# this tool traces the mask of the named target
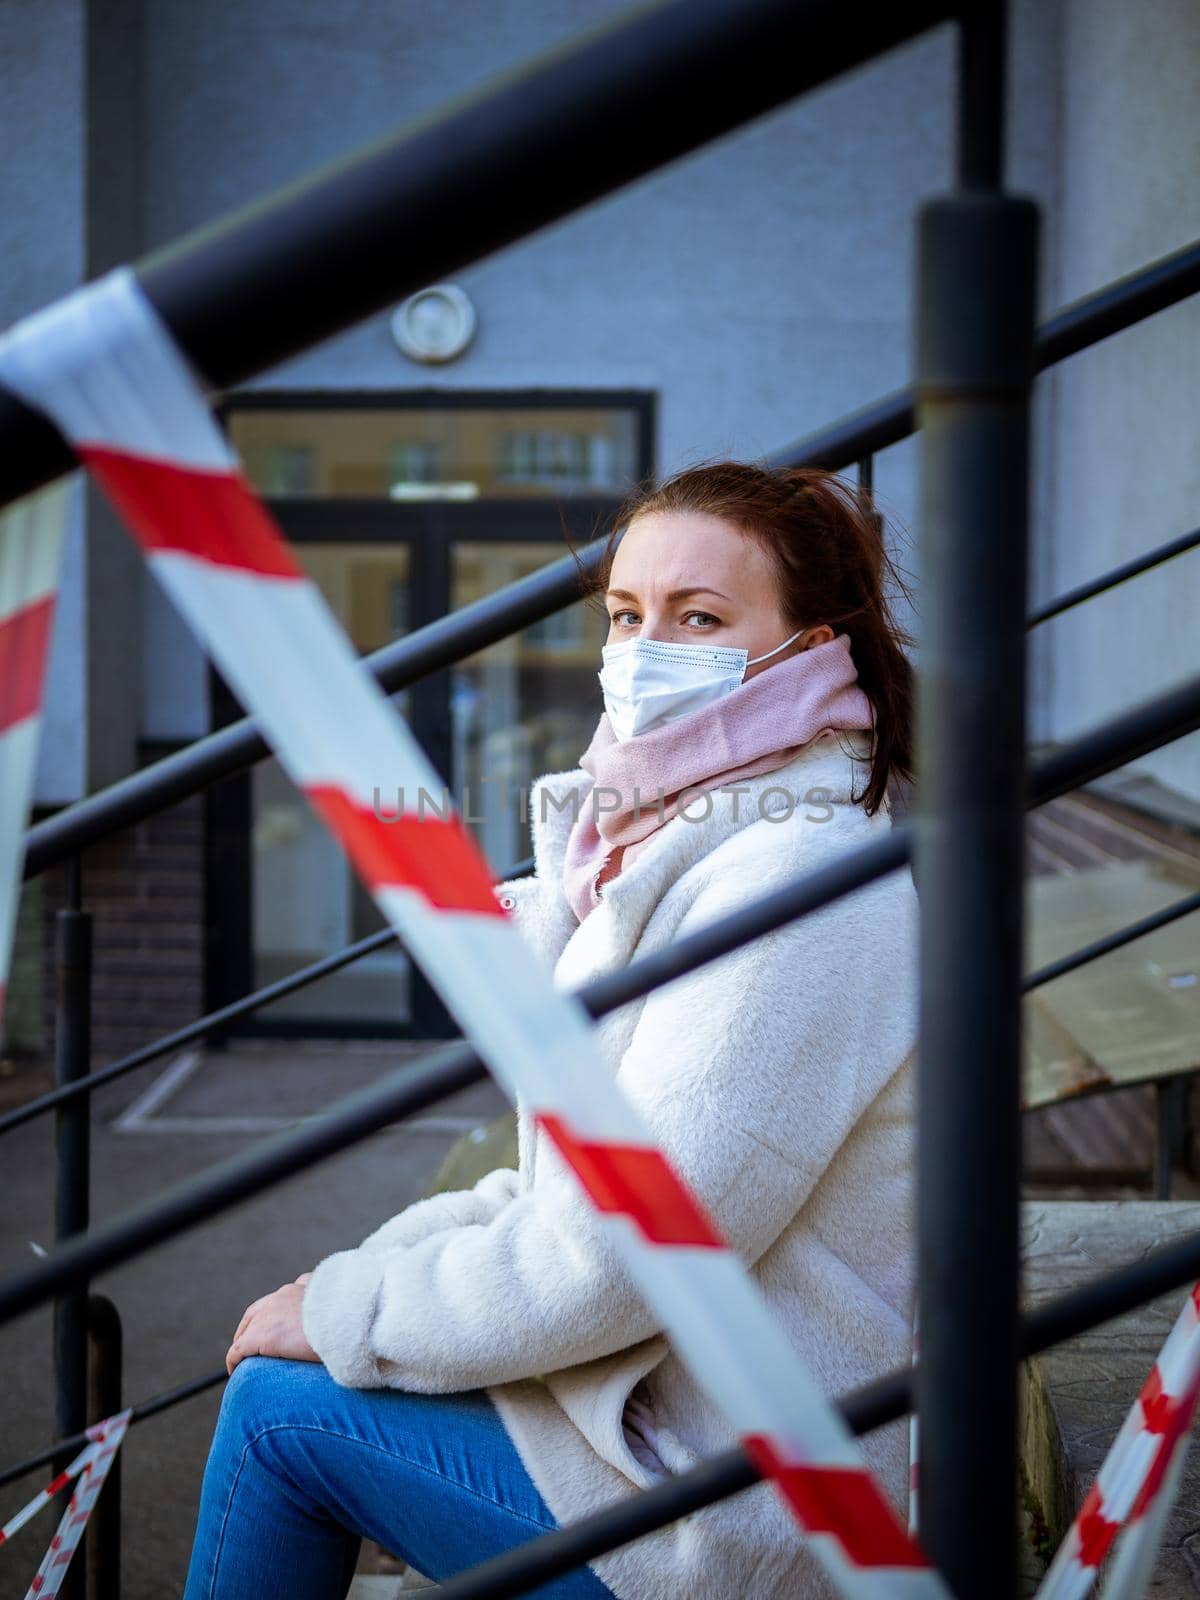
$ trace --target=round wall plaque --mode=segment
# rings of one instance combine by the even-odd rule
[[[473,338],[477,322],[474,307],[464,291],[452,284],[435,284],[420,290],[403,301],[392,315],[391,326],[394,339],[401,351],[411,359],[428,364],[449,362],[462,354]]]

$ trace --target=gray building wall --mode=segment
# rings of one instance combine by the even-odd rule
[[[382,315],[260,379],[260,387],[631,387],[659,392],[658,468],[669,470],[712,455],[763,456],[909,380],[915,208],[952,180],[953,35],[946,26],[457,275],[479,310],[480,332],[465,356],[444,370],[414,366],[398,353]],[[353,0],[332,10],[302,0],[112,1],[92,10],[91,83],[128,74],[104,115],[94,94],[89,121],[114,158],[114,209],[137,249],[164,243],[621,12],[624,0],[513,0],[430,9],[388,0]],[[1150,0],[1130,18],[1118,0],[1022,0],[1014,7],[1009,144],[1011,184],[1043,203],[1042,313],[1200,232],[1185,181],[1188,71],[1194,96],[1196,15],[1187,0]],[[1173,508],[1196,504],[1195,462],[1182,447],[1197,404],[1184,387],[1182,338],[1149,325],[1038,384],[1032,593],[1038,597],[1181,525]],[[126,585],[144,607],[143,659],[118,671],[118,690],[89,689],[126,706],[132,671],[144,738],[188,738],[206,730],[203,658],[152,583]],[[1105,623],[1054,622],[1031,641],[1033,734],[1059,737],[1132,697],[1132,689],[1076,665],[1075,647],[1114,659]],[[910,443],[880,457],[876,485],[895,526],[900,564],[920,583],[915,537],[915,447]],[[27,34],[79,33],[79,5],[19,0]],[[1167,385],[1129,384],[1119,347],[1153,339]],[[1104,416],[1136,410],[1139,448],[1126,456],[1112,447]],[[44,762],[38,799],[65,792],[87,762]],[[79,117],[73,146],[41,158],[47,184],[79,160]],[[1116,363],[1101,407],[1084,363]],[[57,235],[39,219],[29,283]],[[1178,614],[1170,651],[1179,672],[1188,646],[1186,616]],[[97,260],[102,214],[93,186],[87,214]],[[1122,498],[1153,501],[1136,519],[1115,510]],[[96,32],[126,41],[118,59],[95,43]],[[1177,754],[1162,752],[1155,769],[1179,779]],[[1133,488],[1151,480],[1159,493],[1139,498]]]
[[[0,322],[7,324],[139,250],[137,152],[140,134],[131,113],[137,102],[139,8],[121,0],[9,0],[0,9],[0,125],[5,153],[0,212]],[[34,793],[35,804],[59,806],[118,779],[135,766],[140,704],[143,572],[141,558],[100,500],[79,476],[74,486],[45,688],[43,725]]]
[[[922,197],[946,188],[952,173],[953,35],[945,27],[456,275],[480,313],[480,331],[466,355],[444,371],[416,368],[398,354],[382,316],[263,377],[262,387],[628,387],[660,394],[657,462],[668,470],[711,455],[762,456],[908,380],[915,211]],[[309,9],[289,1],[252,8],[215,3],[200,16],[167,4],[149,12],[144,44],[148,125],[156,131],[145,152],[146,243],[162,243],[566,40],[624,9],[617,1],[448,8],[434,16],[367,0],[333,19],[308,17],[302,30],[285,23]],[[1054,8],[1025,3],[1014,38],[1013,180],[1048,200],[1056,176],[1051,133],[1058,99]],[[175,639],[168,664],[155,647],[172,636],[155,602],[147,655],[146,725],[161,735],[202,731],[201,676],[185,639]],[[878,492],[897,519],[901,561],[919,579],[917,556],[905,536],[914,523],[915,449],[890,451],[878,464]]]
[[[0,73],[5,91],[0,98],[0,125],[6,157],[0,179],[0,261],[0,319],[5,324],[74,288],[84,273],[83,153],[84,145],[84,40],[81,0],[14,0],[0,9]],[[34,796],[38,802],[61,803],[84,793],[86,740],[81,736],[86,702],[86,553],[82,509],[82,484],[73,490],[69,530],[64,546],[62,580],[44,689],[44,713]]]
[[[1062,43],[1068,67],[1061,92],[1060,221],[1063,242],[1055,298],[1068,302],[1200,238],[1200,10],[1192,0],[1065,0]],[[1046,451],[1055,521],[1052,588],[1062,590],[1195,526],[1200,517],[1200,302],[1195,297],[1072,359],[1055,374],[1056,414]],[[1056,736],[1067,737],[1196,673],[1200,657],[1200,556],[1193,552],[1047,625],[1053,639],[1049,718]],[[1192,798],[1200,798],[1200,735],[1192,735],[1141,758],[1136,767]]]

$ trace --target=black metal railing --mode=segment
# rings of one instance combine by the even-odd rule
[[[918,677],[918,784],[914,821],[579,992],[585,1008],[598,1017],[911,861],[922,897],[919,1230],[922,1361],[841,1401],[850,1426],[863,1433],[918,1407],[922,1421],[921,1538],[954,1589],[986,1600],[1015,1593],[1016,1382],[1019,1359],[1200,1276],[1200,1234],[1173,1242],[1019,1320],[1017,1280],[1020,995],[1067,968],[1020,972],[1021,840],[1025,812],[1200,727],[1200,677],[1187,680],[1032,761],[1024,748],[1024,630],[1198,542],[1194,533],[1025,616],[1028,391],[1035,372],[1200,289],[1200,246],[1191,247],[1033,327],[1034,207],[1002,196],[1005,8],[913,5],[852,13],[825,0],[674,0],[642,9],[367,152],[140,265],[137,275],[178,342],[214,386],[241,381],[418,287],[531,231],[938,22],[956,17],[960,44],[958,190],[922,210],[917,383],[774,458],[840,467],[856,462],[869,485],[875,452],[921,428],[924,534],[936,552],[928,579],[929,661],[971,666],[973,694],[952,699],[926,669]],[[0,1476],[6,1483],[78,1443],[80,1350],[88,1318],[74,1315],[92,1277],[486,1075],[472,1047],[455,1041],[118,1216],[86,1226],[86,1105],[94,1089],[278,995],[274,985],[86,1079],[89,969],[80,852],[90,844],[270,754],[249,718],[31,829],[25,874],[73,861],[61,952],[57,1091],[0,1121],[0,1132],[52,1108],[60,1125],[59,1243],[47,1258],[0,1280],[0,1322],[56,1298],[60,1439]],[[445,1583],[447,1597],[512,1595],[759,1480],[743,1451],[733,1450],[674,1480]],[[376,677],[391,692],[578,598],[574,563],[564,561],[370,658]],[[74,460],[52,428],[0,391],[0,504],[66,470]],[[283,981],[298,988],[394,937],[389,930]],[[146,1418],[222,1381],[219,1371],[136,1408]],[[1076,965],[1149,930],[1146,919],[1065,960]],[[503,212],[490,202],[498,172],[510,177]],[[1160,921],[1194,908],[1192,896],[1156,915]]]
[[[0,1282],[0,1322],[88,1281],[93,1275],[335,1153],[402,1117],[419,1111],[487,1075],[473,1051],[466,1044],[446,1046],[415,1067],[402,1068],[331,1107],[320,1121],[285,1131],[60,1247],[44,1262]],[[904,864],[911,849],[911,829],[900,823],[886,837],[790,884],[663,951],[589,985],[579,996],[592,1015],[602,1015],[711,960]],[[1148,750],[1200,726],[1200,678],[1119,717],[1033,765],[1029,804],[1036,805],[1079,786]],[[1199,1236],[1183,1250],[1176,1244],[1039,1312],[1077,1331],[1138,1304],[1145,1273],[1160,1273],[1158,1293],[1200,1273]],[[679,1492],[716,1498],[758,1480],[753,1468],[735,1451],[719,1473],[689,1477]],[[677,1503],[668,1497],[643,1507],[629,1527],[641,1526],[643,1518]],[[201,1392],[225,1376],[218,1372],[187,1386],[177,1398]],[[545,1558],[530,1548],[520,1558],[529,1561],[526,1587]],[[1092,1322],[1079,1323],[1071,1309],[1083,1292]],[[4,1482],[44,1460],[44,1454],[3,1475]],[[600,1537],[589,1521],[578,1529],[579,1538]],[[494,1594],[492,1574],[484,1586],[461,1593]],[[149,1403],[141,1414],[154,1414],[163,1404]],[[892,1419],[882,1414],[871,1425]]]
[[[185,795],[270,757],[270,750],[249,716],[213,737],[202,739],[29,830],[25,876],[32,876],[63,859],[76,863],[80,838],[90,842],[157,813]],[[364,658],[376,680],[391,693],[446,664],[447,652],[471,653],[576,599],[576,564],[565,557]],[[80,1097],[85,1097],[152,1063],[399,941],[397,930],[388,926],[205,1015],[97,1071],[80,1076],[0,1115],[0,1135]],[[1031,628],[1200,545],[1200,528],[1169,541],[1078,586],[1038,608],[1027,619]],[[1187,896],[1072,953],[1027,977],[1023,986],[1029,991],[1191,912],[1195,896]],[[584,549],[580,566],[587,572],[604,549],[599,539]],[[532,856],[510,866],[502,875],[507,880],[533,871]],[[505,617],[522,619],[508,630]]]

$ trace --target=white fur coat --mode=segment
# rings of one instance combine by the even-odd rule
[[[909,1360],[913,1280],[912,1206],[918,911],[911,873],[905,867],[599,1020],[595,1030],[606,1063],[750,1271],[824,1391],[835,1396]],[[645,1377],[661,1456],[678,1472],[736,1445],[736,1434],[671,1349],[558,1153],[518,1105],[519,1169],[492,1171],[471,1189],[422,1199],[314,1269],[303,1303],[304,1334],[339,1383],[437,1393],[485,1386],[536,1486],[561,1524],[656,1482],[629,1449],[621,1424],[628,1392]],[[580,769],[539,778],[530,795],[536,875],[498,885],[532,952],[565,988],[649,953],[891,827],[886,807],[871,817],[851,797],[866,786],[865,733],[819,735],[788,766],[710,795],[667,823],[629,869],[603,887],[601,904],[578,926],[560,885],[572,790],[585,802],[593,780]],[[831,1593],[774,1488],[764,1482],[594,1560],[592,1567],[620,1600],[799,1600]],[[898,1420],[864,1438],[865,1452],[901,1515],[907,1506],[907,1424]]]

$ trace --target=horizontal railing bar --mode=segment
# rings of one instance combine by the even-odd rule
[[[1200,909],[1200,890],[1181,898],[1158,910],[1041,967],[1024,978],[1023,987],[1026,992],[1060,977],[1180,918]]]
[[[340,969],[361,957],[397,942],[396,930],[388,926],[330,955],[198,1019],[123,1058],[87,1076],[58,1087],[0,1116],[0,1136],[81,1095],[89,1095],[132,1072],[211,1033],[214,1029],[238,1019]],[[523,876],[533,871],[534,861],[530,856],[512,866],[501,881]]]
[[[831,471],[843,471],[862,457],[876,455],[910,437],[917,431],[915,394],[911,386],[895,391],[825,426],[801,441],[773,452],[767,459],[772,468],[807,466],[821,467]]]
[[[26,836],[24,878],[36,875],[121,828],[130,826],[273,754],[252,716],[246,716],[38,823]],[[580,567],[569,554],[489,595],[473,601],[361,659],[365,666],[388,695],[396,693],[578,600]],[[584,572],[590,574],[603,554],[607,541],[598,537],[577,552]]]
[[[1034,612],[1028,620],[1028,627],[1036,626],[1128,580],[1200,545],[1200,526],[1154,549],[1117,566],[1097,578],[1085,582],[1056,598]]]
[[[563,1528],[542,1535],[442,1582],[437,1593],[446,1600],[500,1600],[525,1593],[601,1554],[665,1526],[681,1516],[751,1487],[762,1476],[739,1447],[711,1458],[685,1474]],[[1027,1358],[1134,1309],[1163,1293],[1194,1283],[1200,1275],[1200,1237],[1200,1233],[1174,1242],[1025,1314],[1020,1327],[1020,1356]],[[911,1412],[916,1365],[885,1375],[836,1402],[852,1431],[859,1436]]]
[[[871,847],[855,853],[848,873],[841,872],[839,862],[807,875],[803,881],[808,893],[800,901],[792,885],[756,901],[747,911],[744,923],[737,914],[711,927],[715,938],[711,946],[705,937],[709,930],[697,932],[695,942],[667,948],[661,961],[648,956],[641,959],[654,962],[653,971],[638,967],[632,985],[625,985],[622,971],[607,974],[591,983],[584,1001],[594,1016],[603,1015],[727,952],[728,947],[744,943],[867,883],[908,859],[907,844],[896,848],[896,837],[904,825],[898,825],[876,856]],[[1022,985],[1027,992],[1200,908],[1200,890],[1028,974]],[[76,1095],[102,1086],[113,1077],[145,1062],[131,1057],[95,1076],[54,1091],[0,1119],[0,1135],[17,1122],[51,1108]],[[393,930],[385,929],[362,942],[378,947],[397,938]],[[277,984],[248,998],[258,1004],[276,998]],[[505,876],[512,879],[532,869],[532,857],[513,867]],[[205,1021],[225,1020],[225,1013],[217,1013]],[[313,969],[292,976],[297,979]]]
[[[589,987],[586,1002],[595,1015],[602,1015],[726,952],[730,945],[746,943],[898,867],[910,857],[907,824],[899,824],[881,840],[803,878],[804,896],[798,896],[796,884],[784,886],[695,935],[695,941],[673,945],[642,961],[654,964],[651,972],[639,966],[605,974]],[[395,941],[395,930],[384,929],[333,957],[329,957],[192,1024],[85,1079],[60,1087],[0,1117],[0,1135],[82,1094],[89,1094],[235,1017],[268,1002],[366,952]],[[1140,919],[1026,976],[1022,988],[1027,992],[1199,908],[1200,891]],[[506,872],[506,880],[532,869],[532,857]]]
[[[135,265],[142,287],[193,364],[218,390],[240,383],[361,321],[407,295],[538,231],[947,19],[955,8],[929,0],[908,0],[905,5],[848,7],[839,0],[662,0],[633,9],[450,101],[390,136],[192,234]],[[0,505],[69,470],[75,460],[49,424],[0,393]]]
[[[481,1564],[442,1585],[449,1600],[494,1600],[550,1580],[585,1561],[762,1481],[760,1473],[738,1447],[704,1461],[700,1466],[567,1527],[542,1535],[490,1562]],[[1154,1249],[1148,1254],[1025,1313],[1021,1327],[1021,1355],[1026,1359],[1200,1278],[1200,1237],[1198,1233]],[[834,1401],[852,1432],[860,1436],[911,1412],[915,1366],[904,1366]],[[219,1369],[136,1406],[131,1422],[137,1422],[226,1380],[225,1370]],[[1,1487],[85,1442],[86,1435],[79,1432],[0,1473]]]
[[[864,1433],[890,1419],[891,1413],[880,1412],[881,1403],[885,1408],[897,1403],[889,1375],[834,1401],[854,1432]],[[226,1381],[229,1375],[222,1367],[152,1398],[133,1408],[130,1422],[131,1426]],[[88,1439],[86,1431],[81,1430],[0,1471],[0,1488],[48,1463],[57,1455],[82,1446]],[[742,1461],[741,1451],[733,1451],[713,1460]]]
[[[1200,291],[1200,241],[1167,256],[1063,308],[1039,327],[1034,348],[1035,370],[1043,370]],[[838,471],[851,466],[864,455],[876,453],[916,433],[915,393],[911,386],[896,390],[768,457],[773,467],[812,465]]]
[[[32,877],[121,827],[127,827],[273,754],[249,715],[56,814],[28,831],[23,876]],[[395,693],[579,599],[577,565],[569,555],[475,602],[471,603],[362,659],[385,691]],[[1029,628],[1200,543],[1199,528],[1107,572],[1048,603],[1028,619]],[[608,541],[598,537],[580,551],[580,565],[590,574],[602,558]],[[344,952],[328,961],[353,960],[377,947],[368,941],[359,941],[354,955]],[[311,967],[308,981],[325,974]],[[0,1120],[0,1134],[8,1124]]]
[[[0,1324],[245,1198],[360,1141],[373,1132],[483,1078],[487,1072],[473,1049],[463,1040],[395,1072],[334,1103],[325,1115],[280,1132],[84,1233],[70,1237],[40,1262],[0,1280]],[[573,991],[592,1016],[601,1015],[800,916],[906,863],[911,849],[911,825],[902,821],[884,836],[670,946]],[[1068,787],[1076,769],[1085,780],[1126,762],[1132,749],[1138,753],[1200,727],[1200,676],[1087,733],[1032,765],[1027,797],[1031,807],[1053,797],[1055,783]],[[1125,729],[1129,749],[1112,740],[1110,728]],[[1147,742],[1147,729],[1156,731],[1158,740]],[[1107,751],[1108,769],[1097,755]]]
[[[266,1138],[112,1218],[66,1240],[37,1263],[0,1280],[0,1323],[45,1301],[67,1285],[82,1282],[278,1183],[344,1150],[384,1128],[488,1077],[485,1067],[468,1044],[453,1041],[415,1062],[391,1070],[362,1088],[335,1101],[321,1117],[307,1119]]]
[[[1179,682],[1146,701],[1095,726],[1037,758],[1030,770],[1031,806],[1037,806],[1066,794],[1196,729],[1200,675]]]
[[[80,1094],[89,1094],[129,1072],[149,1063],[222,1025],[292,992],[395,940],[394,930],[384,930],[202,1018],[89,1077],[54,1090],[0,1117],[0,1135],[29,1121]],[[414,653],[419,654],[424,650],[423,638],[427,630],[423,630],[397,645],[390,646],[367,659],[373,671],[377,668],[390,685],[396,672],[408,673],[414,670]],[[476,615],[465,619],[463,612],[496,606],[508,593],[504,590],[455,614],[472,634],[485,620]],[[246,718],[225,733],[240,731],[240,738],[260,744],[263,754],[269,753],[265,744],[256,734],[252,719]],[[134,776],[134,781],[186,760],[194,746]],[[64,820],[103,799],[112,790],[70,809]],[[603,550],[604,541],[597,540],[587,547],[590,554],[589,566]],[[1150,564],[1172,552],[1172,546],[1163,546],[1148,559]],[[508,872],[507,877],[518,876],[529,869],[530,862],[522,862]],[[1078,966],[1091,957],[1085,952],[1077,952],[1076,957],[1063,958]],[[554,566],[565,570],[568,563],[574,568],[568,556]],[[174,773],[162,773],[162,781],[175,782]],[[509,587],[524,588],[531,582],[527,579]],[[547,568],[533,577],[544,577],[553,569]],[[1140,936],[1137,932],[1125,930],[1129,939]],[[528,595],[517,597],[522,605],[528,603]],[[54,823],[38,825],[37,834]],[[430,626],[440,630],[446,625],[445,621]],[[1113,937],[1118,943],[1124,941],[1119,933]],[[404,660],[396,660],[401,651],[405,652]],[[1197,535],[1185,535],[1184,539],[1195,539]],[[1106,948],[1117,948],[1116,942]],[[1095,581],[1102,585],[1106,578]],[[1037,977],[1038,982],[1050,980]],[[557,579],[551,589],[557,589]]]
[[[1200,240],[1189,244],[1113,282],[1059,311],[1039,330],[1035,358],[1038,370],[1043,370],[1166,309],[1200,290]]]
[[[162,1393],[132,1408],[130,1422],[131,1426],[197,1395],[228,1379],[228,1373],[222,1368]],[[82,1430],[0,1471],[0,1489],[51,1462],[58,1453],[76,1450],[88,1442],[87,1430]]]

